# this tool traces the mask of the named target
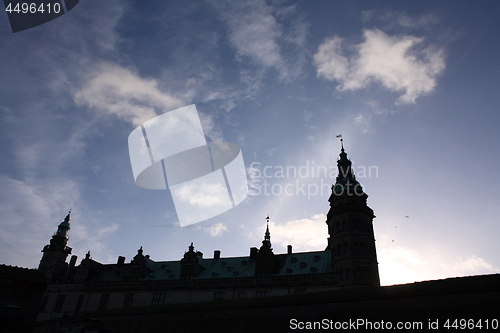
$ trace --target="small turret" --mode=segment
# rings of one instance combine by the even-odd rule
[[[71,253],[72,249],[67,246],[68,237],[68,233],[70,229],[70,218],[71,210],[63,221],[59,225],[57,231],[52,237],[49,244],[44,247],[42,251],[43,253],[38,269],[46,274],[49,280],[54,281],[54,280],[63,279],[66,275],[68,267],[66,260],[67,256]]]

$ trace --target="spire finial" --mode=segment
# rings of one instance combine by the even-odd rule
[[[343,141],[342,134],[340,134],[336,136],[336,138],[340,138],[341,146],[341,151],[344,152]]]
[[[270,241],[270,237],[269,224],[269,214],[266,219],[267,221],[267,225],[265,234],[264,241]]]

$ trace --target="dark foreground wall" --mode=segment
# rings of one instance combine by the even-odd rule
[[[34,332],[62,331],[72,327],[80,331],[96,331],[125,332],[271,332],[303,331],[299,328],[319,328],[336,330],[390,329],[395,330],[402,324],[422,332],[436,327],[440,331],[464,331],[459,328],[481,327],[481,331],[500,331],[500,274],[491,275],[456,278],[385,287],[373,287],[353,288],[326,292],[286,296],[172,305],[142,308],[126,308],[86,314],[86,318],[68,318],[64,321],[39,323]],[[451,329],[444,328],[447,319]],[[456,328],[452,327],[456,318]]]
[[[34,325],[47,282],[44,274],[34,269],[15,267],[4,265],[0,265],[0,333],[14,332],[16,333],[31,332]]]

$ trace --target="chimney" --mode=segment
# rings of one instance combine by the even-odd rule
[[[75,266],[77,260],[77,256],[76,255],[72,255],[70,260],[69,265],[66,271],[65,278],[66,280],[70,276]]]
[[[214,259],[219,259],[220,257],[221,251],[219,250],[215,250],[214,253]]]
[[[122,256],[119,256],[118,258],[117,265],[120,266],[124,264],[126,258]]]
[[[75,265],[77,260],[77,256],[76,255],[72,255],[70,260],[69,267],[69,268],[73,268]]]
[[[287,248],[287,254],[292,254],[292,245],[288,245]]]
[[[250,250],[250,259],[255,259],[257,255],[258,251],[259,250],[255,247],[251,247]]]

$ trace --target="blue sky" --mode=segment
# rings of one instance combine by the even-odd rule
[[[191,242],[209,258],[217,248],[225,256],[248,256],[250,247],[262,244],[266,215],[270,215],[271,240],[275,253],[284,253],[288,243],[297,251],[323,250],[326,246],[329,187],[334,181],[336,161],[341,147],[336,135],[342,133],[347,154],[377,216],[374,223],[381,281],[383,285],[500,272],[498,244],[500,207],[498,199],[500,157],[498,151],[500,116],[500,4],[494,1],[379,2],[299,1],[171,1],[155,2],[82,0],[71,12],[41,26],[13,34],[6,15],[0,15],[0,243],[0,263],[36,268],[43,248],[71,207],[72,213],[69,245],[80,260],[89,249],[95,260],[112,264],[120,254],[131,260],[140,246],[155,260],[179,260]],[[135,127],[162,113],[196,103],[207,140],[232,142],[240,145],[251,186],[249,196],[234,209],[200,223],[181,229],[169,190],[144,190],[134,183],[126,138]]]

